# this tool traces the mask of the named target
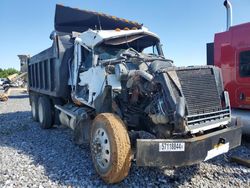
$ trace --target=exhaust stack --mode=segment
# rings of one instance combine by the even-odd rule
[[[227,32],[229,29],[232,25],[232,7],[231,3],[227,0],[224,1],[224,6],[226,7],[227,15]]]

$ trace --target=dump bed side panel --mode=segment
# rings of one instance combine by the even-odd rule
[[[36,92],[56,97],[67,98],[69,97],[69,88],[68,84],[69,74],[69,69],[70,59],[73,55],[73,45],[70,36],[56,36],[54,40],[53,45],[49,48],[30,58],[28,65],[29,89]]]

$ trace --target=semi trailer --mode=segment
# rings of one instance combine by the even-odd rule
[[[224,90],[220,69],[212,66],[175,67],[172,60],[164,57],[160,38],[141,24],[101,13],[75,9],[56,4],[55,23],[55,29],[50,36],[53,42],[51,47],[31,57],[28,62],[29,95],[33,119],[40,122],[41,128],[48,129],[57,124],[68,126],[72,129],[74,141],[79,144],[87,143],[90,147],[92,159],[96,171],[106,183],[116,183],[122,181],[128,174],[133,158],[138,166],[162,166],[177,167],[195,164],[212,158],[240,145],[241,141],[241,129],[239,121],[232,121],[228,92]]]

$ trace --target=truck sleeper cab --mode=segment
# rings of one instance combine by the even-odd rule
[[[250,49],[249,45],[250,41],[250,37],[248,33],[250,32],[250,23],[246,23],[239,25],[230,27],[229,30],[224,32],[215,34],[214,43],[210,43],[207,45],[208,57],[208,64],[214,65],[220,67],[222,72],[225,90],[229,91],[231,104],[232,108],[250,109],[250,85],[249,87],[250,79]]]

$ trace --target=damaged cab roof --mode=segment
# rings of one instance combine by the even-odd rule
[[[82,33],[79,37],[81,38],[83,45],[85,45],[90,48],[93,48],[98,45],[102,43],[106,44],[107,45],[121,45],[125,43],[132,43],[136,41],[140,40],[140,44],[145,47],[152,45],[160,41],[158,36],[155,34],[149,31],[143,27],[142,29],[136,30],[123,30],[119,31],[113,30],[93,30],[89,29],[88,31]]]

